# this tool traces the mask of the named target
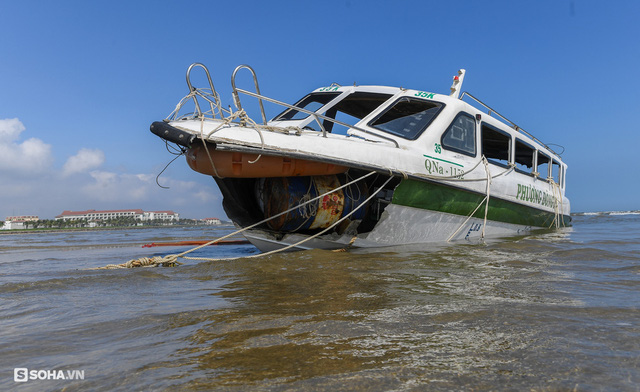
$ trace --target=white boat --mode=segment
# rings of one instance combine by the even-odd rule
[[[557,228],[570,225],[570,203],[565,194],[567,167],[558,153],[468,93],[459,93],[466,71],[458,71],[449,94],[384,86],[342,86],[334,84],[316,89],[292,105],[261,95],[254,70],[244,64],[236,69],[231,77],[235,110],[223,108],[206,66],[196,63],[187,70],[187,83],[190,91],[166,120],[152,123],[151,131],[167,141],[176,144],[193,170],[213,177],[221,190],[226,214],[255,246],[264,251],[290,246],[297,249],[394,246],[399,245],[469,241],[525,234],[540,228]],[[243,109],[241,97],[257,99],[263,121],[253,121]],[[244,69],[252,73],[256,92],[235,87],[236,73]],[[204,69],[209,85],[206,89],[193,88],[190,73],[197,67]],[[264,110],[265,102],[282,106],[281,113],[267,122]],[[189,106],[193,107],[191,114],[181,114]]]

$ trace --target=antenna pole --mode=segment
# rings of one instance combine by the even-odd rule
[[[450,96],[455,98],[459,98],[460,93],[465,74],[465,69],[460,69],[457,75],[453,77],[453,83],[450,89],[451,91]]]

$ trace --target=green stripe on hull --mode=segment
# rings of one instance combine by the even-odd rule
[[[392,202],[393,204],[453,214],[467,216],[481,203],[485,195],[440,184],[413,180],[403,180],[394,191]],[[533,227],[550,227],[555,217],[553,213],[496,198],[490,196],[489,207],[487,216],[489,220]],[[485,203],[474,213],[474,217],[484,219]],[[570,216],[564,216],[564,224],[568,226],[571,220]]]

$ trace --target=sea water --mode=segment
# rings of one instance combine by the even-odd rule
[[[117,270],[90,269],[141,257],[179,253],[188,247],[141,247],[146,243],[212,239],[233,231],[232,227],[133,229],[126,230],[11,234],[0,235],[0,390],[36,391],[117,390],[329,391],[344,390],[380,391],[459,390],[639,390],[640,384],[640,215],[628,213],[575,216],[571,228],[481,244],[338,251],[312,250],[245,259],[258,251],[250,245],[208,246],[193,255],[227,260],[185,260],[184,266]]]

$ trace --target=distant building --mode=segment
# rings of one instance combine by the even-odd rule
[[[7,220],[2,227],[3,230],[8,230],[25,229],[26,227],[25,222],[23,221],[11,221]]]
[[[1,226],[1,229],[8,230],[23,229],[27,228],[28,222],[34,222],[39,220],[38,216],[32,215],[26,215],[24,216],[11,216],[7,217],[5,221],[3,226]]]
[[[10,216],[6,218],[6,221],[18,221],[25,222],[34,221],[38,221],[39,219],[39,217],[34,215],[27,215],[25,216]]]
[[[145,212],[139,208],[134,210],[103,210],[69,211],[65,210],[59,215],[55,217],[55,220],[61,220],[65,221],[72,220],[103,220],[121,218],[126,217],[137,218],[139,219]]]
[[[179,221],[179,214],[169,210],[167,211],[155,211],[143,212],[143,217],[139,219],[144,221],[151,220],[175,221]]]
[[[142,221],[156,220],[169,221],[179,221],[179,214],[172,211],[144,211],[140,209],[132,209],[130,210],[97,210],[75,211],[63,211],[63,213],[55,217],[55,220],[64,220],[62,221],[73,220],[102,221],[110,219],[127,218],[133,218]]]
[[[218,225],[222,224],[221,220],[217,218],[205,218],[201,220],[207,225]]]

